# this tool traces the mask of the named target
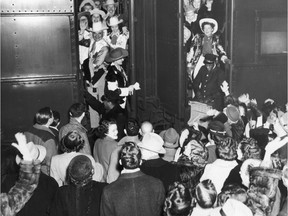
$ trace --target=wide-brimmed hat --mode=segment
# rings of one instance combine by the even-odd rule
[[[179,139],[179,135],[175,129],[173,128],[169,128],[169,129],[161,131],[159,134],[160,138],[161,136],[164,142],[164,147],[171,148],[177,148],[179,145],[178,141]]]
[[[95,22],[97,23],[93,23],[92,30],[92,32],[96,32],[96,33],[101,31],[106,30],[109,28],[107,27],[101,22]]]
[[[94,0],[83,0],[79,7],[79,13],[81,11],[85,4],[90,3],[88,4],[92,5],[93,9],[97,7],[96,6],[94,2],[92,1]]]
[[[118,7],[119,3],[114,1],[115,0],[108,0],[103,4],[103,8],[106,9],[107,9],[107,6],[110,5],[116,5],[114,6]]]
[[[163,147],[164,142],[163,140],[158,134],[154,133],[148,133],[144,135],[142,141],[139,143],[138,144],[139,147],[147,150],[161,154],[165,154],[166,152],[166,151]]]
[[[208,23],[214,25],[213,31],[212,34],[216,33],[218,29],[218,24],[216,20],[211,18],[204,18],[200,20],[199,23],[201,29],[204,34],[204,30],[202,25],[205,23]]]
[[[36,145],[32,142],[28,142],[30,143],[27,143],[27,147],[30,153],[32,159],[35,160],[40,160],[38,161],[42,162],[46,156],[46,152],[47,152],[45,147],[40,145]],[[16,163],[19,164],[21,160],[21,159],[18,154],[16,157]]]
[[[204,64],[214,64],[216,61],[216,55],[208,53],[208,55],[207,53],[204,57],[205,59],[204,60]]]
[[[80,18],[84,16],[87,17],[87,20],[90,16],[90,12],[86,11],[78,13],[78,20],[80,20]]]
[[[90,11],[90,15],[93,16],[94,14],[98,14],[99,15],[104,19],[106,16],[105,12],[101,10],[97,9],[99,8],[94,8],[94,9]]]
[[[107,62],[113,62],[117,60],[128,56],[128,51],[122,48],[118,47],[119,48],[116,48],[110,51],[106,57],[105,60]]]
[[[115,26],[123,22],[123,19],[120,19],[119,21],[118,16],[114,16],[110,18],[107,23],[108,23],[109,26]]]

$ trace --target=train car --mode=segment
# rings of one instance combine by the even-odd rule
[[[68,121],[66,111],[73,102],[83,101],[83,83],[82,74],[79,68],[77,38],[77,14],[79,2],[71,0],[45,1],[32,0],[2,0],[1,5],[1,109],[1,124],[2,142],[11,142],[16,131],[23,131],[33,123],[33,116],[40,107],[48,106],[60,112],[63,124]],[[140,121],[149,119],[159,130],[172,125],[179,129],[184,126],[189,118],[189,109],[186,88],[187,88],[185,54],[183,46],[183,24],[184,20],[183,0],[120,0],[120,4],[129,18],[129,64],[127,70],[132,83],[136,81],[140,82],[141,90],[131,97],[131,115],[138,117]],[[232,63],[225,69],[231,92],[236,95],[244,93],[250,93],[251,97],[259,99],[258,104],[262,103],[266,97],[272,98],[280,104],[287,103],[287,0],[276,0],[272,1],[264,0],[251,1],[245,0],[220,0],[224,7],[225,19],[224,46]]]

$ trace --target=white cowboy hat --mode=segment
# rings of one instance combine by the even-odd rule
[[[104,26],[105,25],[101,22],[95,22],[97,23],[93,23],[92,30],[92,32],[98,32],[108,29],[108,27]]]
[[[35,160],[39,160],[41,162],[45,159],[46,155],[46,151],[47,152],[45,147],[40,145],[36,145],[32,142],[28,142],[30,143],[27,143],[27,147],[30,153],[32,159]],[[21,158],[17,155],[15,159],[17,164],[19,164],[21,160]]]
[[[99,8],[94,8],[94,9],[90,11],[91,16],[95,15],[93,14],[98,14],[104,19],[106,15],[104,11],[97,9]]]
[[[115,26],[123,22],[123,20],[121,19],[119,20],[117,16],[114,16],[110,18],[108,22],[108,25],[111,26]]]
[[[141,142],[139,143],[138,144],[139,147],[147,150],[161,154],[165,154],[166,152],[166,151],[163,147],[164,142],[163,140],[158,134],[154,133],[149,133],[145,134]]]
[[[212,34],[216,33],[218,29],[218,24],[216,20],[211,18],[204,18],[199,21],[199,25],[203,33],[204,33],[204,31],[202,27],[202,24],[205,23],[209,23],[213,25],[214,25],[213,31]]]
[[[115,5],[117,8],[119,3],[114,1],[115,0],[108,0],[103,4],[103,8],[106,9],[108,5]]]
[[[79,7],[79,12],[81,12],[81,10],[84,6],[87,2],[88,3],[92,5],[93,9],[97,7],[96,6],[95,3],[91,0],[83,0]]]

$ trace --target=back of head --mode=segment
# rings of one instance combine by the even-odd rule
[[[169,186],[169,188],[164,205],[164,211],[165,215],[169,216],[172,215],[186,216],[190,215],[192,208],[191,204],[192,202],[192,198],[188,188],[183,185],[183,184],[178,182],[174,182],[174,184]]]
[[[40,125],[46,125],[49,119],[51,119],[53,117],[52,110],[51,111],[50,107],[45,107],[38,110],[38,111],[35,116],[35,123],[39,124]]]
[[[217,198],[218,204],[218,206],[223,206],[227,200],[231,198],[239,201],[245,203],[247,199],[247,193],[245,189],[237,184],[228,184],[223,187],[221,191],[218,195],[218,200]]]
[[[54,127],[58,125],[59,124],[61,119],[60,118],[60,113],[58,111],[54,110],[52,110],[53,115],[54,119],[51,125],[52,126]]]
[[[237,123],[240,119],[241,118],[239,109],[235,106],[233,105],[229,105],[224,109],[225,111],[225,113],[228,119],[233,123]]]
[[[201,182],[196,186],[195,193],[196,199],[199,206],[203,208],[212,208],[215,202],[217,197],[217,193],[216,189],[214,185],[210,179],[208,179]]]
[[[153,132],[153,125],[148,121],[144,121],[141,125],[141,133],[144,137],[144,134]]]
[[[135,169],[139,167],[141,162],[141,152],[138,146],[133,142],[126,142],[122,147],[120,153],[120,159],[122,164],[125,169]]]
[[[60,144],[60,148],[62,152],[68,152],[66,153],[73,152],[79,152],[84,146],[84,141],[80,134],[76,131],[70,131],[62,138]]]
[[[79,187],[79,186],[83,186],[90,182],[94,173],[94,172],[91,160],[86,156],[84,155],[77,155],[79,156],[75,156],[70,162],[67,169],[67,175],[69,182]]]
[[[69,113],[70,117],[74,118],[78,118],[79,117],[84,113],[86,112],[86,108],[84,104],[82,103],[74,103],[69,109]]]
[[[128,120],[126,124],[126,131],[128,136],[137,136],[139,132],[140,127],[138,121],[136,119],[132,118],[128,119]]]
[[[101,138],[107,137],[106,136],[109,131],[109,126],[113,124],[116,124],[116,121],[114,120],[103,120],[98,127],[96,131],[98,137],[99,136]]]
[[[219,121],[214,121],[216,120],[212,121],[208,124],[208,128],[210,136],[210,137],[216,144],[226,137],[226,132],[225,127],[223,123]]]
[[[242,159],[243,161],[250,158],[255,159],[261,159],[261,149],[258,145],[256,140],[252,138],[243,138],[239,144],[239,147],[242,153],[243,157]]]
[[[216,147],[216,154],[218,158],[229,161],[235,160],[237,157],[237,143],[234,139],[230,137],[226,137],[225,139],[221,140],[217,146]]]

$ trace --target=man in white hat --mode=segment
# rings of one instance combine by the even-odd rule
[[[169,185],[176,181],[180,179],[179,177],[179,173],[176,165],[162,159],[159,155],[160,154],[162,155],[166,153],[166,151],[163,146],[164,142],[163,140],[158,134],[154,133],[148,133],[143,136],[142,142],[141,142],[137,145],[141,148],[142,158],[144,161],[141,167],[141,171],[148,175],[150,175],[161,180],[162,181],[166,191],[168,190]]]
[[[107,28],[101,21],[93,23],[92,35],[93,37],[90,45],[89,52],[89,65],[90,77],[88,78],[88,82],[90,81],[89,85],[87,88],[88,92],[94,96],[97,100],[101,100],[101,98],[104,94],[105,80],[105,76],[107,72],[104,62],[105,58],[109,51],[108,45],[104,39],[104,32]],[[95,128],[99,126],[99,114],[93,109],[89,105],[91,128]]]

